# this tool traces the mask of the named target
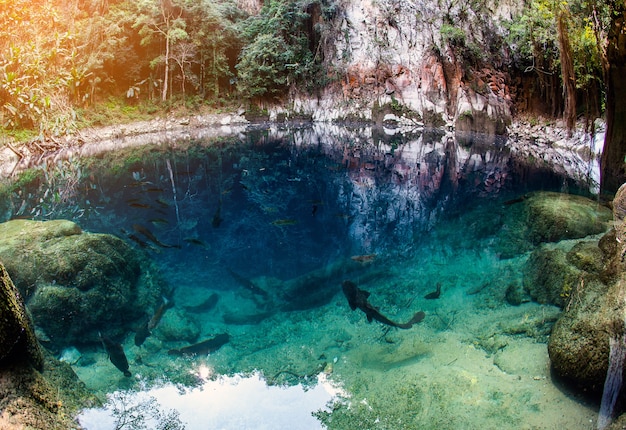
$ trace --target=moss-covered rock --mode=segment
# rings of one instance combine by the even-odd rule
[[[23,362],[0,368],[0,428],[8,430],[35,429],[65,430],[79,428],[73,418],[81,408],[98,406],[98,401],[78,378],[69,365],[53,358],[50,354],[46,353],[43,359],[43,372],[39,372],[31,366]]]
[[[548,343],[548,350],[553,368],[556,374],[569,381],[582,390],[595,393],[599,396],[602,392],[609,362],[609,338],[614,337],[621,338],[625,330],[626,300],[626,265],[622,258],[622,245],[617,236],[624,228],[624,219],[618,215],[626,212],[626,199],[620,198],[619,191],[613,206],[619,206],[615,212],[615,228],[603,236],[599,241],[596,249],[592,243],[587,242],[574,246],[567,256],[568,261],[578,268],[585,270],[575,290],[572,291],[563,313],[558,320],[554,327]],[[626,197],[626,187],[624,191]]]
[[[567,261],[578,269],[587,272],[598,274],[602,272],[603,268],[603,253],[599,247],[597,241],[583,241],[576,244],[567,254]]]
[[[42,353],[34,333],[34,328],[25,308],[21,295],[15,287],[4,266],[0,262],[0,365],[17,361],[26,362],[30,363],[37,369],[41,369],[43,365],[43,358]]]
[[[561,315],[554,327],[548,343],[548,350],[552,365],[557,375],[571,382],[582,390],[593,392],[597,394],[601,393],[608,368],[609,346],[609,338],[613,332],[616,324],[623,326],[624,314],[625,310],[623,297],[626,292],[626,277],[608,288],[603,283],[593,282],[585,285],[577,291],[572,299],[569,309]]]
[[[183,341],[191,343],[195,342],[200,334],[200,326],[191,319],[183,312],[177,309],[172,309],[167,311],[156,330],[156,336],[164,341],[175,342],[179,342]]]
[[[524,269],[524,288],[529,294],[533,300],[543,304],[552,304],[557,306],[564,307],[569,300],[572,293],[577,287],[580,281],[582,272],[567,261],[567,253],[562,249],[543,246],[533,252],[528,260]]]
[[[548,192],[535,192],[509,201],[503,206],[502,231],[497,240],[495,246],[502,258],[511,258],[524,253],[543,243],[556,242],[568,239],[579,239],[602,233],[608,230],[611,217],[610,210],[594,201],[580,196]]]
[[[580,196],[550,192],[532,193],[529,198],[525,200],[528,215],[529,237],[533,244],[581,238],[605,232],[608,228],[608,222],[613,218],[610,210],[589,199]]]
[[[114,336],[124,333],[157,302],[163,291],[163,283],[151,277],[148,262],[123,240],[111,235],[82,232],[79,226],[72,222],[63,220],[42,222],[23,220],[13,220],[0,225],[0,260],[5,262],[8,271],[22,295],[27,298],[27,305],[37,326],[44,330],[54,347],[94,342],[98,341],[98,331]]]

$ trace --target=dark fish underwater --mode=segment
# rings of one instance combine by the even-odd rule
[[[152,330],[157,326],[165,312],[169,309],[174,306],[174,302],[163,296],[163,300],[160,306],[156,310],[152,317],[144,322],[136,331],[134,341],[136,346],[141,346],[145,341],[152,333]]]
[[[375,320],[387,325],[403,329],[409,329],[415,324],[420,323],[424,318],[426,314],[422,311],[418,311],[407,323],[397,323],[389,319],[380,313],[377,308],[372,305],[368,302],[369,292],[358,288],[356,284],[348,280],[347,280],[342,283],[342,288],[345,295],[352,310],[359,309],[365,313],[367,318],[368,322]]]
[[[169,355],[180,356],[197,355],[204,356],[216,351],[230,341],[230,337],[227,333],[217,334],[214,338],[212,338],[201,342],[177,349],[170,349],[168,352]]]
[[[114,341],[105,335],[99,333],[100,339],[108,355],[110,360],[115,366],[117,368],[127,377],[131,376],[129,369],[129,364],[126,356],[122,346],[119,342]]]

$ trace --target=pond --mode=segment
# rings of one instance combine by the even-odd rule
[[[127,378],[112,365],[98,341],[76,346],[79,358],[72,360],[74,370],[88,387],[101,394],[137,392],[170,383],[197,386],[224,375],[219,385],[194,392],[195,415],[219,428],[378,428],[382,429],[537,428],[588,429],[598,410],[551,379],[546,341],[560,308],[536,303],[523,293],[525,263],[536,244],[525,224],[523,204],[538,191],[585,194],[589,186],[557,173],[544,164],[532,162],[512,152],[507,142],[460,144],[450,134],[438,130],[398,133],[391,130],[330,127],[251,128],[232,136],[210,139],[188,138],[129,148],[85,158],[62,160],[37,169],[13,195],[4,218],[70,219],[87,232],[114,234],[154,263],[166,285],[164,314],[145,342],[138,345],[132,330],[119,338],[130,363],[131,378]],[[250,379],[263,381],[261,385],[303,387],[289,398],[259,388],[257,397],[234,394],[246,404],[210,410],[202,401],[216,403],[212,393],[227,395],[227,388]],[[194,330],[196,340],[226,338],[219,346],[194,355],[170,354],[194,343],[186,339],[177,341],[159,332],[175,325],[179,331]],[[86,428],[115,428],[115,422],[83,416]],[[205,428],[179,406],[179,420],[189,428]],[[151,409],[175,408],[172,398]],[[522,297],[515,302],[507,294],[515,288]],[[322,401],[313,387],[327,387]],[[305,394],[314,392],[308,412]],[[298,418],[302,408],[312,421]],[[293,403],[293,408],[270,407]],[[65,345],[60,356],[74,345]]]

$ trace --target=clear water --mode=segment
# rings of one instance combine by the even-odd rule
[[[226,332],[232,341],[207,357],[173,358],[166,350],[183,345],[151,340],[140,349],[133,344],[131,332],[124,344],[135,378],[125,379],[108,361],[97,345],[79,347],[85,358],[73,367],[88,386],[101,393],[142,387],[158,379],[179,382],[201,364],[216,374],[261,372],[269,384],[305,384],[323,371],[350,395],[329,412],[319,413],[320,422],[328,428],[588,428],[596,411],[551,382],[545,341],[559,309],[530,302],[510,307],[503,298],[508,285],[522,283],[522,268],[530,249],[519,248],[513,240],[516,204],[504,204],[535,190],[581,192],[573,180],[515,158],[504,144],[459,146],[451,136],[435,132],[401,136],[373,130],[300,128],[280,130],[258,129],[214,142],[185,140],[166,145],[132,148],[86,160],[67,160],[43,169],[46,178],[15,196],[12,215],[38,219],[73,218],[86,231],[118,235],[154,260],[172,291],[176,309],[196,324],[203,338]],[[367,321],[362,311],[351,311],[340,287],[344,279],[352,280],[371,293],[370,300],[391,320],[405,322],[418,310],[426,312],[425,320],[407,331]],[[216,306],[207,312],[188,310],[214,293],[220,297]],[[424,299],[440,283],[442,294],[437,300]],[[152,243],[135,226],[150,230],[158,240]],[[247,281],[266,292],[267,296],[246,289]]]

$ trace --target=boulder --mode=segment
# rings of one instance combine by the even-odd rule
[[[609,347],[609,338],[615,331],[616,325],[622,332],[625,312],[624,299],[626,291],[626,276],[607,288],[603,283],[593,283],[580,289],[572,299],[570,307],[560,317],[553,328],[548,344],[548,350],[553,369],[557,375],[584,391],[601,395],[608,367]]]
[[[529,223],[529,237],[534,245],[546,242],[555,242],[567,239],[576,239],[605,232],[608,228],[608,223],[612,217],[611,211],[592,200],[581,196],[551,192],[532,193],[525,202]]]
[[[43,359],[43,371],[39,371],[26,363],[14,363],[8,366],[0,366],[0,428],[5,430],[38,429],[61,430],[80,428],[73,418],[82,408],[98,406],[99,402],[97,398],[93,396],[79,379],[68,364],[57,361],[50,353],[44,352]]]
[[[511,258],[524,253],[543,243],[556,242],[568,239],[579,239],[605,232],[609,229],[611,214],[610,210],[594,201],[585,197],[552,192],[534,192],[517,198],[505,203],[502,224],[506,227],[499,236],[495,245],[497,250],[502,258]]]
[[[14,285],[4,266],[0,263],[0,429],[23,429],[28,428],[65,429],[78,427],[72,418],[79,409],[86,406],[93,406],[97,401],[79,380],[69,365],[59,362],[38,345],[33,326],[22,300],[22,296]]]
[[[570,382],[579,389],[601,395],[609,363],[609,338],[614,337],[622,337],[625,330],[626,302],[626,266],[622,258],[622,244],[618,239],[618,233],[624,229],[624,220],[619,215],[626,207],[626,199],[618,194],[614,201],[614,208],[616,227],[599,240],[597,249],[590,243],[579,244],[573,247],[566,257],[570,264],[580,270],[581,278],[575,289],[571,293],[563,313],[554,326],[548,345],[548,351],[555,374]],[[619,189],[626,194],[626,189]]]
[[[158,338],[164,341],[171,342],[179,342],[184,341],[190,343],[196,342],[200,334],[200,328],[198,324],[188,317],[187,317],[185,313],[177,309],[171,309],[165,313],[159,325],[155,330]]]
[[[4,266],[0,262],[0,365],[17,361],[30,363],[37,369],[41,369],[43,365],[43,356],[35,335],[34,328],[25,308],[21,295],[15,287]]]
[[[567,305],[576,291],[585,283],[601,283],[604,266],[604,254],[598,246],[598,241],[582,241],[577,243],[567,252],[561,247],[545,244],[532,252],[524,268],[524,289],[532,299],[540,303],[556,305],[562,308]]]
[[[42,222],[25,220],[15,220],[0,224],[0,261],[3,261],[16,286],[25,299],[36,325],[46,334],[52,348],[60,348],[71,345],[97,342],[99,331],[111,336],[117,336],[128,331],[159,300],[163,290],[163,284],[148,275],[148,262],[124,241],[112,235],[83,232],[78,225],[70,221],[59,220]]]

